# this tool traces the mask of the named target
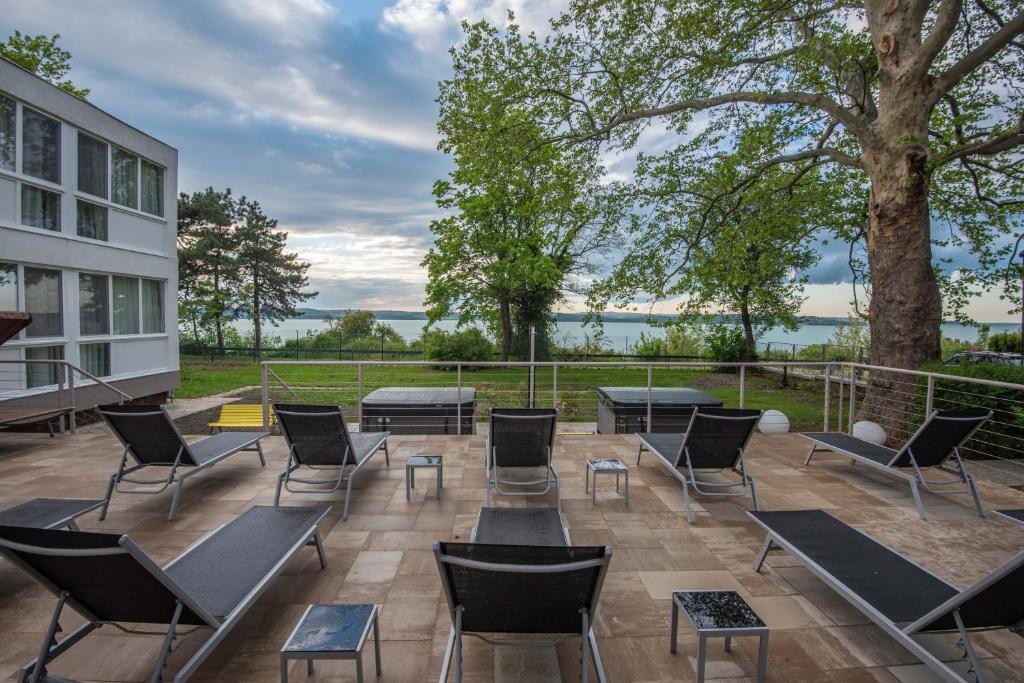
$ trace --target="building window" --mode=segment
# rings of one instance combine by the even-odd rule
[[[91,344],[81,344],[79,348],[81,367],[87,372],[97,377],[104,377],[110,375],[110,343],[93,343]]]
[[[31,185],[21,184],[21,224],[29,226],[59,232],[61,227],[60,220],[60,211],[61,197],[59,193],[45,190]]]
[[[58,381],[60,367],[57,363],[39,362],[35,363],[27,363],[27,388],[33,388],[56,385]],[[29,347],[25,349],[25,359],[31,361],[64,360],[64,345],[54,345],[52,346]]]
[[[113,334],[118,335],[139,334],[139,281],[135,278],[120,277],[114,276],[113,281]]]
[[[0,310],[9,311],[19,310],[18,301],[17,278],[17,266],[13,264],[0,263]]]
[[[108,241],[108,208],[78,199],[77,204],[77,234],[82,237],[104,241]]]
[[[142,298],[143,334],[165,333],[164,309],[163,304],[163,281],[142,279]]]
[[[112,151],[112,176],[111,185],[112,191],[111,200],[117,204],[131,208],[138,208],[138,191],[137,187],[138,157],[115,147]]]
[[[24,267],[25,309],[32,314],[32,322],[26,329],[26,337],[51,337],[63,335],[62,318],[61,271]]]
[[[79,273],[79,296],[80,334],[84,336],[89,335],[107,335],[110,331],[109,278],[104,275],[99,275]]]
[[[29,108],[22,107],[22,170],[24,174],[59,184],[60,180],[60,126],[59,122]]]
[[[78,190],[95,196],[107,198],[108,163],[108,145],[80,132],[78,136]]]
[[[0,95],[0,169],[11,171],[16,171],[16,104],[14,100]]]
[[[142,160],[141,165],[141,209],[145,212],[162,217],[164,213],[163,206],[163,181],[164,173],[162,168],[146,160]]]

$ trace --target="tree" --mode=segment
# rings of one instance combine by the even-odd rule
[[[764,0],[575,0],[543,41],[510,28],[504,39],[479,41],[480,59],[500,59],[532,115],[545,124],[551,142],[584,143],[600,140],[620,148],[634,148],[643,129],[656,120],[685,138],[713,137],[773,112],[784,112],[788,126],[782,133],[786,152],[763,160],[754,174],[779,166],[800,170],[835,163],[858,172],[870,185],[868,220],[864,227],[871,288],[869,307],[873,363],[911,369],[939,357],[942,310],[939,285],[992,284],[987,267],[1008,255],[1003,232],[1019,222],[1024,171],[1019,147],[1024,143],[1022,68],[1024,13],[1018,0],[872,0],[768,2]],[[971,248],[980,262],[964,279],[938,277],[932,255],[931,201],[954,219],[951,241]],[[898,411],[894,377],[873,371],[870,384],[878,414]],[[702,131],[693,125],[699,112],[708,123]]]
[[[497,336],[501,360],[507,360],[518,344],[520,355],[528,342],[528,328],[536,325],[543,357],[553,320],[551,312],[574,276],[590,269],[589,257],[608,246],[610,232],[602,218],[601,168],[593,150],[582,146],[564,150],[543,144],[543,131],[518,109],[507,106],[503,94],[492,89],[494,63],[476,59],[473,46],[452,50],[454,77],[440,83],[440,149],[453,156],[456,166],[448,179],[436,182],[434,192],[438,206],[453,213],[430,224],[435,240],[422,264],[428,269],[427,304],[430,324],[458,310],[460,324],[482,320]]]
[[[237,252],[235,263],[238,278],[243,282],[236,311],[246,313],[253,322],[254,350],[257,360],[261,359],[262,343],[262,324],[264,320],[275,324],[296,314],[296,305],[317,296],[317,292],[303,291],[308,284],[306,273],[310,264],[298,260],[297,254],[285,252],[287,233],[277,229],[277,221],[266,216],[258,202],[246,200],[243,196],[236,204],[238,221],[234,236]]]
[[[69,80],[64,78],[70,69],[71,53],[56,45],[61,34],[29,36],[16,30],[7,39],[5,43],[0,43],[0,56],[45,79],[54,85],[79,98],[85,99],[90,91],[86,88],[78,88]]]
[[[239,283],[235,254],[238,246],[234,228],[237,205],[229,189],[218,191],[211,187],[190,196],[181,192],[178,203],[179,302],[190,317],[197,340],[199,328],[209,326],[214,328],[218,351],[224,352],[224,328],[226,316],[236,307]]]

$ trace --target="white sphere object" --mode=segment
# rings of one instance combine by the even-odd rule
[[[853,437],[878,445],[884,445],[887,436],[885,431],[879,424],[869,421],[859,421],[854,424],[851,431]]]
[[[790,424],[786,415],[778,410],[765,410],[758,424],[759,431],[763,433],[784,433],[789,431]]]

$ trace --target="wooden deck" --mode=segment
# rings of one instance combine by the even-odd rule
[[[932,681],[930,672],[785,553],[773,552],[763,574],[750,568],[763,537],[744,515],[750,499],[711,503],[699,499],[696,524],[687,524],[679,485],[650,455],[636,468],[636,439],[630,436],[559,436],[555,464],[562,478],[563,506],[575,544],[610,544],[615,551],[595,625],[609,681],[692,681],[697,638],[681,623],[678,655],[667,652],[671,589],[730,588],[739,590],[772,628],[769,657],[770,681],[852,682]],[[430,545],[437,540],[467,539],[484,499],[483,437],[404,437],[392,437],[392,466],[378,456],[357,483],[349,520],[341,523],[338,504],[323,527],[329,566],[321,572],[312,549],[296,559],[192,680],[205,681],[278,681],[278,651],[308,602],[375,602],[382,606],[383,681],[436,681],[450,623]],[[930,522],[918,520],[907,486],[827,454],[808,467],[801,466],[806,443],[794,434],[758,435],[754,438],[747,459],[765,510],[822,508],[900,550],[958,586],[970,583],[1024,547],[1024,529],[997,519],[980,520],[964,495],[947,500],[925,495]],[[116,495],[105,523],[90,515],[79,521],[83,529],[127,534],[160,562],[167,562],[200,537],[254,504],[272,504],[276,477],[284,466],[286,451],[280,436],[264,440],[269,465],[261,470],[254,458],[233,458],[192,479],[174,523],[165,520],[170,496]],[[37,497],[99,497],[121,454],[115,438],[99,426],[58,440],[23,440],[17,449],[0,449],[0,507]],[[12,566],[0,560],[0,680],[10,680],[20,666],[33,658],[56,600]],[[50,667],[53,674],[88,681],[142,681],[149,675],[161,639],[129,635],[105,626]],[[567,639],[556,648],[496,653],[490,646],[468,638],[464,652],[467,682],[578,680],[577,643]],[[1023,680],[1024,639],[1005,631],[980,635],[976,641],[991,681]],[[709,650],[708,681],[752,681],[757,641],[739,638],[728,654],[714,640]],[[584,491],[584,458],[619,456],[631,466],[631,506],[625,507],[610,478],[599,478],[597,506]],[[432,476],[421,470],[412,501],[405,500],[404,461],[417,453],[445,455],[444,493],[435,500]],[[352,662],[318,662],[315,675],[307,679],[302,662],[293,664],[292,680],[354,681]],[[1024,493],[1000,485],[981,483],[986,507],[1024,507]],[[325,497],[286,495],[283,504],[342,499],[340,492]],[[184,637],[171,663],[181,662],[196,640]],[[955,659],[958,655],[952,635],[937,643]],[[498,496],[495,505],[526,504]]]

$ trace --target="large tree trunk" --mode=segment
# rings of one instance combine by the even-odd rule
[[[745,298],[741,303],[740,309],[741,323],[744,334],[744,342],[743,361],[755,361],[757,356],[751,315],[748,301]]]
[[[262,345],[261,322],[260,299],[260,295],[258,287],[254,287],[252,312],[253,314],[254,338],[254,352],[256,364],[262,361]]]
[[[219,269],[215,269],[213,280],[215,314],[214,319],[216,334],[218,352],[223,355],[225,351],[224,346],[223,323],[223,312],[222,299],[220,295],[220,282]]]
[[[500,337],[499,343],[500,349],[500,361],[507,362],[511,353],[513,334],[513,325],[511,311],[511,302],[507,295],[499,295]]]

